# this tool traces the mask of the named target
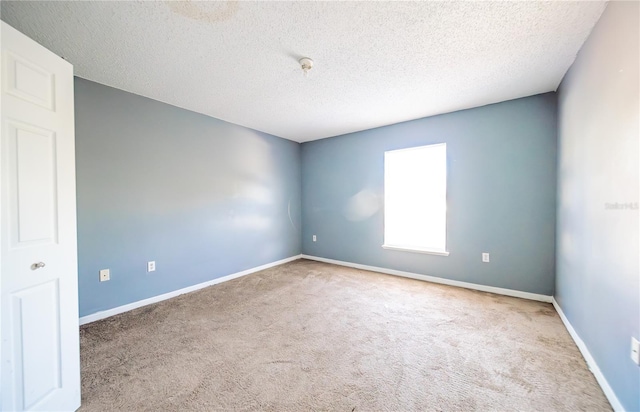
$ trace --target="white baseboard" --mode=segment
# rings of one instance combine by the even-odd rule
[[[514,290],[459,281],[408,272],[347,262],[330,259],[307,255],[302,254],[301,258],[312,260],[360,269],[409,278],[435,283],[459,287],[521,298],[549,303],[552,303],[552,296]]]
[[[106,318],[154,303],[169,299],[187,293],[254,273],[263,270],[303,258],[343,266],[409,278],[435,283],[453,286],[510,296],[543,302],[552,303],[566,328],[582,354],[586,362],[613,408],[617,412],[625,412],[623,407],[593,358],[587,347],[564,314],[554,297],[550,296],[459,281],[425,275],[402,271],[347,262],[301,254],[232,274],[191,286],[107,310],[84,316],[79,319],[79,324],[82,325]]]
[[[303,255],[296,255],[291,257],[242,271],[208,281],[184,288],[156,296],[131,303],[114,308],[84,316],[79,319],[79,324],[82,325],[99,320],[122,313],[147,305],[165,300],[187,293],[244,276],[279,265],[300,259]]]
[[[570,335],[579,349],[585,360],[589,368],[595,377],[615,412],[625,412],[623,407],[593,358],[584,342],[577,333],[563,312],[556,300],[552,297],[552,303]]]

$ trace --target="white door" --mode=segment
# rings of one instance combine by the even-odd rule
[[[0,185],[0,236],[1,398],[0,410],[76,410],[80,405],[80,386],[75,184],[73,69],[70,64],[6,24],[1,22],[1,66]]]

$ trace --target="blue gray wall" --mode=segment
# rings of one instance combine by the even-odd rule
[[[350,262],[547,295],[553,294],[555,269],[556,147],[556,96],[554,92],[525,98],[306,143],[302,144],[302,192],[303,228],[302,249],[304,254]],[[448,158],[448,218],[447,245],[450,255],[446,257],[383,249],[383,216],[382,207],[383,185],[383,155],[384,151],[443,142],[447,142]],[[481,263],[481,252],[491,253],[491,263]],[[311,242],[315,233],[318,242]]]
[[[639,123],[640,119],[639,94],[639,45],[640,6],[638,2],[610,2],[559,88],[559,165],[556,299],[570,322],[583,341],[624,408],[630,411],[640,411],[640,368],[630,360],[631,337],[640,338],[639,197]]]
[[[78,78],[75,82],[75,98],[80,316],[84,316],[296,255],[300,253],[300,148],[299,144]],[[103,268],[111,268],[111,281],[100,283],[98,273]],[[156,260],[157,272],[146,273],[146,261]]]

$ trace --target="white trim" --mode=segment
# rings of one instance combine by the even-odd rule
[[[410,278],[430,282],[476,290],[509,296],[549,303],[552,301],[552,296],[545,295],[496,287],[470,283],[466,282],[431,276],[402,271],[353,263],[324,258],[302,254],[301,258],[312,260],[360,269],[387,274]]]
[[[618,398],[599,368],[584,342],[577,333],[563,312],[554,296],[552,299],[552,304],[559,315],[567,330],[583,356],[589,368],[595,377],[615,412],[623,412],[624,409]]]
[[[390,250],[404,251],[416,253],[429,254],[444,256],[449,256],[449,252],[447,251],[432,249],[422,249],[414,247],[404,246],[396,246],[383,244],[382,248]]]
[[[210,286],[231,280],[292,261],[300,259],[303,255],[296,255],[291,257],[242,271],[208,281],[184,288],[131,303],[114,308],[84,316],[79,319],[79,324],[82,325],[109,317],[132,310],[137,308],[169,299],[179,295],[191,292]]]

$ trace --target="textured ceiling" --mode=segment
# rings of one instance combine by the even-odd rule
[[[2,19],[72,63],[78,76],[295,141],[306,141],[555,90],[607,3],[601,2],[248,2],[1,2]],[[316,64],[306,78],[298,64],[299,57],[310,56]]]

